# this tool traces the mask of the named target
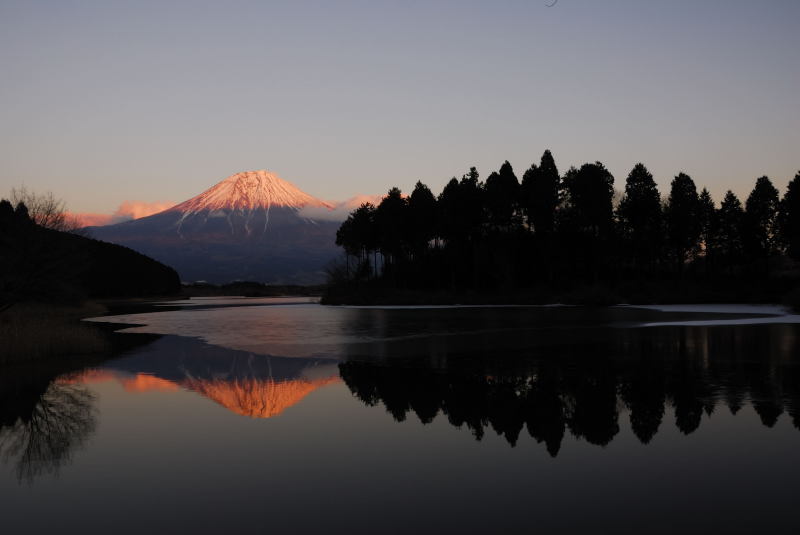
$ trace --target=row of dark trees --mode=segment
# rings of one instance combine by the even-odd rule
[[[767,273],[773,257],[786,255],[800,260],[800,171],[790,183],[782,198],[767,176],[759,178],[744,205],[731,190],[717,207],[706,188],[699,192],[692,178],[682,172],[673,179],[668,196],[663,200],[651,173],[641,162],[631,170],[620,198],[615,195],[613,176],[601,162],[587,163],[560,175],[550,151],[545,151],[538,166],[534,163],[519,180],[508,161],[482,181],[474,167],[460,179],[452,178],[437,198],[425,184],[419,182],[407,197],[393,187],[377,206],[367,203],[353,211],[337,232],[337,242],[347,255],[346,277],[352,281],[375,279],[397,287],[474,288],[522,287],[553,281],[683,278],[690,275],[731,276]]]

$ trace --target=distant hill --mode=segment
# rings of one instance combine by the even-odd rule
[[[197,196],[162,212],[139,219],[102,227],[88,227],[88,231],[98,239],[127,246],[174,267],[183,281],[205,281],[215,283],[225,283],[236,280],[249,280],[280,284],[313,284],[325,281],[324,268],[338,253],[334,238],[340,223],[309,216],[310,213],[325,213],[334,209],[331,205],[308,194],[273,173],[262,170],[239,173],[231,176]]]
[[[128,248],[70,233],[43,228],[33,223],[24,208],[14,210],[7,201],[1,201],[0,207],[0,306],[22,300],[73,301],[88,297],[130,297],[173,294],[180,291],[180,281],[175,270],[142,254]]]

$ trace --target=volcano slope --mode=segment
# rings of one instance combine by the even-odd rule
[[[130,247],[175,268],[183,281],[205,281],[213,283],[224,283],[237,280],[249,280],[278,284],[316,284],[324,281],[324,268],[338,253],[334,238],[340,222],[304,216],[304,209],[312,208],[316,214],[334,210],[331,205],[308,194],[271,172],[261,170],[239,173],[231,176],[198,195],[169,209],[147,217],[107,226],[87,228],[95,238]]]

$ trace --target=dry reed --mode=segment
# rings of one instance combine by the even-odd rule
[[[34,303],[22,303],[14,306],[0,313],[0,364],[38,361],[66,355],[92,354],[109,350],[109,344],[103,332],[96,326],[81,322],[81,318],[100,315],[105,311],[103,306],[93,303],[75,307]]]

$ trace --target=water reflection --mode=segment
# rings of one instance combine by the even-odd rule
[[[7,369],[0,379],[0,456],[5,464],[14,465],[19,480],[31,481],[42,474],[58,475],[60,469],[70,462],[74,453],[94,433],[96,425],[95,397],[91,389],[92,385],[109,382],[119,383],[128,395],[151,392],[174,393],[186,391],[201,395],[236,414],[253,418],[271,418],[279,415],[317,389],[340,381],[336,365],[329,360],[274,357],[216,347],[195,339],[175,336],[157,337],[146,335],[117,335],[128,343],[118,346],[118,355],[74,360],[67,364],[35,369]]]
[[[101,332],[104,344],[110,349],[109,353],[94,353],[85,357],[64,355],[56,359],[28,365],[4,368],[0,374],[0,458],[6,464],[13,465],[18,480],[32,482],[36,477],[47,474],[57,476],[62,468],[70,463],[75,452],[86,443],[96,428],[95,396],[86,385],[78,381],[65,380],[89,366],[101,363],[115,354],[133,351],[156,340],[157,336],[148,335],[122,336]]]
[[[571,333],[561,346],[549,339],[527,353],[498,354],[396,359],[354,359],[340,364],[340,374],[351,392],[366,405],[382,404],[395,420],[402,421],[413,412],[422,423],[430,423],[440,412],[454,427],[466,426],[479,441],[489,428],[515,446],[523,430],[556,457],[568,431],[571,436],[602,447],[610,443],[620,431],[620,415],[627,413],[631,429],[642,444],[650,443],[663,425],[667,406],[673,409],[675,426],[686,436],[699,428],[704,414],[710,417],[720,406],[726,406],[735,415],[744,405],[752,405],[763,425],[771,428],[786,411],[796,428],[800,428],[800,370],[792,327],[779,325],[767,327],[730,328],[610,329]]]
[[[336,365],[325,359],[286,358],[216,347],[192,338],[166,336],[143,349],[106,363],[102,368],[103,376],[93,371],[95,381],[116,379],[129,391],[158,390],[166,391],[182,389],[202,395],[234,413],[255,418],[269,418],[279,415],[315,390],[338,381]],[[85,382],[93,380],[90,375],[75,379]]]
[[[305,308],[255,307],[229,308],[229,324],[247,318],[235,345],[247,345],[246,333],[270,331],[271,349],[292,346],[291,358],[217,346],[192,337],[117,334],[126,344],[104,360],[74,364],[44,373],[0,376],[0,449],[6,463],[14,463],[19,479],[30,480],[40,474],[56,473],[95,430],[92,384],[115,382],[125,396],[157,391],[165,396],[190,394],[203,397],[236,415],[257,419],[275,418],[303,401],[312,391],[343,381],[356,398],[369,406],[383,405],[395,420],[402,421],[412,413],[425,425],[440,416],[455,427],[466,427],[479,441],[488,431],[498,434],[514,447],[527,434],[555,457],[566,441],[574,439],[603,447],[613,441],[627,425],[643,445],[657,440],[658,432],[670,424],[689,436],[722,406],[734,414],[744,407],[752,407],[764,426],[771,427],[784,417],[800,428],[800,359],[796,326],[779,324],[746,326],[630,328],[644,319],[664,317],[653,311],[572,309],[336,310],[317,306]],[[305,357],[304,340],[317,347],[326,346],[325,355],[338,355],[343,361]],[[198,311],[184,311],[185,317],[169,312],[170,321],[191,322]],[[281,326],[302,317],[287,334]],[[344,423],[351,416],[345,409],[337,417]]]
[[[137,341],[109,356],[38,371],[3,369],[0,375],[0,461],[3,526],[9,533],[47,533],[57,529],[90,533],[161,531],[194,533],[259,530],[268,518],[271,528],[297,533],[331,531],[465,533],[526,531],[533,523],[544,533],[609,532],[790,532],[796,521],[800,404],[797,325],[629,328],[666,317],[656,311],[530,310],[339,310],[309,307],[228,308],[231,340],[246,347],[249,337],[271,338],[268,354],[211,345],[190,337],[119,334],[119,340]],[[307,358],[306,340],[342,360]],[[191,323],[198,311],[185,311],[186,318],[169,312],[170,321]]]
[[[76,448],[82,445],[95,429],[96,417],[93,405],[94,397],[85,386],[52,382],[39,395],[27,396],[17,399],[13,406],[4,406],[0,418],[0,455],[6,463],[14,464],[17,477],[20,481],[32,482],[35,477],[45,474],[57,475],[61,467],[69,463]]]

